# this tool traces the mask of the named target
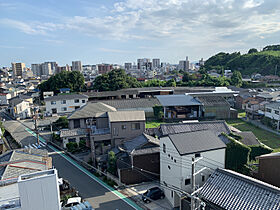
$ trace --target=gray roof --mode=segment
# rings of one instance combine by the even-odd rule
[[[280,109],[280,102],[275,102],[267,104],[264,106],[267,108]]]
[[[105,100],[97,101],[108,105],[116,108],[117,109],[125,109],[142,108],[151,108],[155,106],[155,105],[159,105],[160,103],[157,98],[141,98],[137,99],[121,99],[109,100]]]
[[[24,100],[18,97],[13,97],[15,98],[11,98],[9,101],[9,106],[15,106],[23,102]]]
[[[116,110],[115,108],[110,106],[103,103],[87,103],[86,105],[76,110],[68,116],[68,119],[76,119],[87,118],[98,117],[101,113],[117,111]]]
[[[226,144],[218,137],[212,132],[208,130],[203,130],[205,131],[187,132],[188,133],[173,134],[169,135],[169,137],[172,142],[180,155],[194,154],[195,153],[214,150],[225,148],[226,148]]]
[[[193,97],[189,95],[158,95],[157,98],[160,102],[162,106],[188,106],[199,105],[203,105],[200,102]]]
[[[260,93],[262,94],[258,94],[257,97],[259,97],[268,99],[272,99],[274,97],[268,93]]]
[[[233,171],[224,169],[216,169],[214,173],[209,178],[203,186],[199,194],[200,197],[207,202],[209,202],[213,205],[217,206],[222,209],[234,210],[257,209],[276,209],[274,210],[280,209],[280,189],[271,185]]]
[[[244,131],[236,134],[239,135],[243,138],[239,141],[248,146],[251,145],[260,145],[260,143],[257,138],[254,134],[253,132],[249,131]]]
[[[110,122],[114,122],[133,121],[145,121],[145,115],[144,111],[118,111],[116,112],[108,112],[108,117]]]
[[[59,94],[61,95],[52,96],[45,99],[43,100],[47,101],[51,101],[66,100],[81,99],[87,99],[88,97],[88,96],[81,94]]]
[[[86,129],[76,128],[78,129],[72,129],[68,130],[70,129],[64,130],[65,129],[60,130],[60,136],[61,138],[65,137],[80,136],[84,136],[88,134],[86,133],[88,133]]]
[[[199,96],[195,98],[199,100],[197,101],[200,101],[203,105],[210,106],[230,106],[230,104],[223,98],[225,97],[219,96],[213,96],[209,95],[211,96]]]
[[[47,170],[49,166],[52,167],[48,163],[48,152],[45,150],[36,149],[24,148],[25,149],[21,149],[10,151],[9,151],[0,156],[0,180],[12,178],[17,177],[21,175],[43,170]]]
[[[160,127],[160,131],[161,135],[175,134],[178,133],[189,132],[203,130],[210,130],[216,134],[218,136],[223,132],[227,134],[228,134],[231,132],[228,126],[225,121],[221,120],[222,121],[211,121],[191,122],[187,123],[167,124],[161,124]]]

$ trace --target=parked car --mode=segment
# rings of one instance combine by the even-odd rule
[[[152,202],[150,201],[153,200],[164,199],[165,197],[164,192],[158,187],[155,187],[151,188],[145,192],[142,196],[142,200],[146,203]]]
[[[77,205],[81,203],[82,200],[81,197],[73,197],[68,199],[66,204],[62,207],[62,210],[70,210],[71,208],[72,207]]]

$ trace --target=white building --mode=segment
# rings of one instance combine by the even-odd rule
[[[42,64],[41,67],[42,68],[41,71],[42,69],[41,75],[51,75],[52,73],[51,64],[48,62],[46,62]]]
[[[41,76],[41,64],[31,64],[31,69],[33,73],[33,75],[38,77]]]
[[[31,117],[31,112],[30,105],[29,101],[23,99],[19,97],[15,97],[15,98],[10,99],[9,103],[8,110],[11,116],[16,119],[16,118],[25,119]]]
[[[85,105],[87,105],[86,104],[88,100],[88,96],[80,94],[68,94],[64,95],[60,95],[49,97],[45,99],[46,105],[46,112],[52,114],[57,114],[70,113],[79,108]]]
[[[5,180],[0,180],[0,209],[4,209],[33,210],[60,210],[60,196],[58,182],[58,177],[56,169],[47,170],[19,176],[18,178],[14,178]]]
[[[280,102],[275,102],[267,104],[265,106],[265,117],[267,117],[273,120],[276,120],[277,122],[277,130],[279,130],[280,118]]]
[[[161,183],[191,193],[191,187],[192,159],[193,157],[197,158],[202,157],[202,159],[197,162],[195,168],[195,172],[205,167],[208,167],[200,173],[196,175],[195,185],[197,189],[205,183],[211,173],[211,170],[218,168],[224,168],[225,164],[225,150],[226,146],[220,138],[215,135],[213,131],[207,130],[191,132],[184,133],[172,134],[160,138],[160,179]],[[166,198],[169,200],[173,207],[177,207],[180,206],[180,199],[181,195],[176,191],[166,188],[164,188]]]

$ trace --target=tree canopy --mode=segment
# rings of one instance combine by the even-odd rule
[[[59,90],[62,88],[70,88],[71,91],[78,92],[84,89],[85,85],[84,83],[85,83],[84,77],[81,72],[76,71],[72,71],[70,72],[66,71],[62,71],[62,72],[50,77],[48,80],[43,82],[44,83],[39,84],[38,88],[40,89],[41,93],[47,91],[54,91],[54,93],[59,93]]]
[[[231,79],[231,84],[237,87],[241,87],[242,85],[242,76],[240,72],[238,71],[234,71],[232,76]]]

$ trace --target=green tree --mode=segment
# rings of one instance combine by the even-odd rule
[[[62,72],[50,77],[48,80],[38,85],[38,88],[41,92],[41,94],[46,91],[54,91],[55,94],[59,93],[59,90],[62,88],[70,88],[71,91],[77,92],[81,91],[85,89],[85,82],[83,74],[77,71],[72,71],[70,72],[66,71],[62,71]]]
[[[251,48],[248,52],[248,54],[255,53],[257,53],[259,51],[255,48]]]
[[[111,150],[108,154],[108,172],[110,172],[110,173],[115,175],[116,173],[116,160],[117,160],[114,152],[112,151]]]
[[[190,82],[188,81],[192,80],[191,75],[187,72],[186,71],[183,75],[182,81],[185,82]]]
[[[232,76],[231,79],[231,84],[237,87],[241,87],[242,85],[242,76],[240,72],[238,71],[234,71]]]
[[[58,120],[54,122],[54,127],[59,128],[57,129],[61,129],[68,128],[68,124],[69,122],[66,116],[62,116],[61,118],[60,116]]]

